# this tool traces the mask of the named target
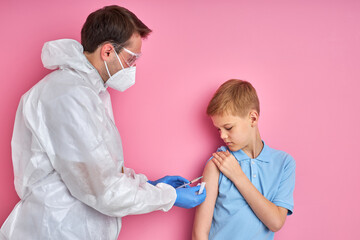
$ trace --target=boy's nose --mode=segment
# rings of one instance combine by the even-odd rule
[[[223,132],[221,132],[220,135],[221,139],[224,140],[227,138],[227,134]]]

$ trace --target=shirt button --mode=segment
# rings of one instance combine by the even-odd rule
[[[252,161],[251,160],[251,164],[254,164],[256,162]]]
[[[256,174],[254,174],[253,177],[256,178]]]

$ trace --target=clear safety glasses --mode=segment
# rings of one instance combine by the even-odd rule
[[[122,49],[126,52],[131,55],[129,58],[125,58],[120,51],[120,55],[121,55],[123,59],[129,67],[131,67],[135,65],[136,61],[141,55],[141,53],[134,53],[131,51],[123,47]]]

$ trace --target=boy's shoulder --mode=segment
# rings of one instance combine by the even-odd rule
[[[264,145],[264,149],[266,146],[266,156],[269,160],[271,162],[278,164],[284,163],[286,165],[295,165],[295,159],[288,153],[282,150],[279,150],[271,147],[267,145]]]
[[[275,155],[282,156],[286,157],[287,156],[291,157],[292,156],[288,153],[282,150],[277,149],[269,146],[270,145],[264,145],[264,149],[269,152],[267,153],[270,155]]]
[[[282,150],[279,150],[271,147],[264,143],[264,147],[262,152],[260,155],[261,157],[259,158],[266,158],[263,160],[277,164],[283,163],[284,162],[287,164],[295,164],[295,161],[293,157],[288,153]],[[230,150],[225,146],[220,146],[217,150],[217,152],[221,151],[225,151]],[[234,154],[237,155],[239,154]]]

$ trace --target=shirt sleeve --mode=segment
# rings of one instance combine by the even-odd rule
[[[273,201],[274,204],[280,207],[282,207],[288,209],[288,215],[291,215],[293,213],[294,203],[293,195],[295,184],[295,172],[296,164],[294,159],[289,155],[287,155],[283,167],[283,173],[282,173],[278,191]]]
[[[173,205],[176,199],[176,191],[172,186],[162,183],[155,186],[148,183],[145,175],[135,173],[132,169],[124,168],[121,140],[115,124],[106,115],[106,111],[96,94],[88,90],[79,88],[63,96],[52,97],[50,101],[38,103],[37,114],[37,120],[31,120],[36,132],[44,147],[54,168],[59,174],[70,192],[74,197],[91,207],[108,216],[121,217],[131,214],[141,214],[157,210],[168,211]]]

